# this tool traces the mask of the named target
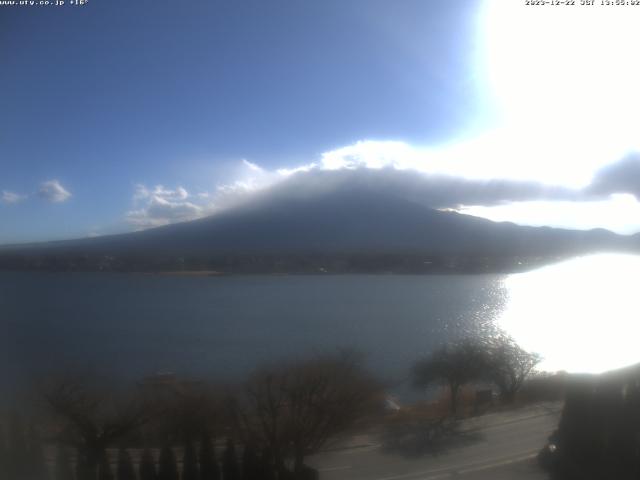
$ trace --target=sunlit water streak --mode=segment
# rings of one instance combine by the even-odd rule
[[[541,368],[550,371],[564,370],[570,372],[582,372],[597,373],[640,362],[640,327],[638,311],[639,290],[637,281],[640,273],[640,256],[613,254],[601,254],[574,259],[526,273],[511,275],[505,281],[508,297],[506,308],[498,320],[498,324],[509,333],[525,348],[542,354],[544,358]]]

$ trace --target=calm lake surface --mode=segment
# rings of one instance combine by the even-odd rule
[[[502,276],[453,275],[445,276],[398,276],[394,275],[189,277],[99,273],[22,273],[0,273],[0,320],[2,324],[3,378],[19,379],[47,370],[81,368],[112,369],[135,377],[160,371],[184,372],[230,378],[247,373],[263,362],[344,347],[354,347],[366,354],[371,367],[385,378],[404,379],[413,360],[439,344],[464,332],[473,333],[496,317],[504,307],[505,294]]]
[[[546,368],[579,371],[597,371],[640,361],[640,350],[636,346],[638,337],[637,278],[640,271],[638,256],[589,256],[518,275],[422,275],[264,276],[193,277],[98,273],[0,273],[0,346],[3,358],[0,369],[4,386],[20,383],[41,373],[93,369],[135,378],[163,371],[232,379],[248,373],[261,363],[349,346],[366,353],[369,366],[381,377],[400,385],[406,378],[412,362],[447,340],[481,332],[496,323],[511,332],[524,346],[544,354]]]

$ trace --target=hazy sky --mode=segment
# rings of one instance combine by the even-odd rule
[[[313,182],[329,169],[339,175],[364,175],[376,168],[375,180],[402,191],[404,179],[429,199],[443,178],[477,193],[449,199],[452,207],[493,219],[584,228],[602,226],[624,232],[640,230],[640,161],[637,156],[640,101],[640,74],[637,57],[639,7],[526,8],[520,0],[247,0],[90,0],[86,6],[0,6],[0,243],[93,235],[157,225],[214,213],[248,192],[292,181]]]

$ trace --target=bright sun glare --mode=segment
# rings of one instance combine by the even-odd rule
[[[488,0],[480,18],[480,35],[481,53],[478,58],[478,67],[487,83],[486,90],[491,96],[499,119],[497,128],[477,138],[450,146],[441,152],[441,162],[458,163],[459,173],[465,176],[481,177],[494,176],[538,180],[543,182],[578,187],[588,184],[595,170],[601,166],[619,159],[626,153],[639,147],[637,113],[640,109],[640,71],[637,67],[637,48],[640,43],[640,8],[608,8],[601,6],[554,7],[548,8],[526,6],[521,1]]]
[[[637,276],[640,271],[640,256],[603,254],[575,259],[530,272],[510,276],[505,283],[508,294],[507,306],[499,321],[499,325],[512,335],[524,348],[541,353],[544,357],[542,368],[549,371],[564,370],[571,372],[597,373],[629,365],[640,361],[637,345],[640,329],[637,306]]]

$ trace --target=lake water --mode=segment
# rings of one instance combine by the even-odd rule
[[[20,379],[47,369],[85,368],[112,369],[134,376],[166,371],[233,377],[247,373],[263,362],[290,356],[303,356],[342,347],[354,347],[367,355],[369,365],[382,376],[397,380],[406,377],[410,363],[436,345],[464,332],[473,333],[498,315],[504,304],[503,277],[486,275],[412,276],[381,275],[184,277],[131,274],[71,273],[0,273],[0,319],[3,328],[2,347],[7,360],[0,365],[6,378]]]
[[[415,275],[269,276],[191,277],[98,273],[21,273],[0,272],[1,377],[6,385],[22,382],[36,374],[73,369],[95,369],[135,378],[163,371],[231,379],[246,374],[262,363],[288,357],[300,357],[341,347],[354,347],[367,355],[368,365],[380,376],[397,384],[406,379],[412,362],[446,340],[481,332],[496,322],[514,335],[524,346],[544,354],[546,368],[579,371],[597,371],[640,361],[640,349],[636,349],[638,314],[635,281],[640,271],[638,256],[597,256],[578,259],[519,275]]]

